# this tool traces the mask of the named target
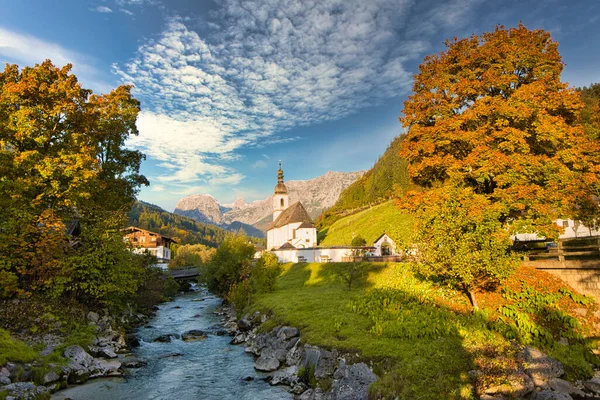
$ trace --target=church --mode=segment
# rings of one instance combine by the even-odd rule
[[[284,182],[283,170],[280,163],[278,173],[278,182],[274,189],[273,202],[273,222],[267,232],[267,250],[288,249],[300,249],[317,247],[317,230],[310,216],[300,201],[298,201],[290,205],[288,192]]]

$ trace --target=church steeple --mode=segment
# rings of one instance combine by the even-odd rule
[[[277,172],[277,185],[275,186],[273,200],[273,220],[275,221],[277,218],[289,205],[288,193],[287,188],[284,183],[284,174],[281,165],[281,160],[279,163],[279,168]]]

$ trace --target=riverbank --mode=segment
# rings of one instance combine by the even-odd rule
[[[138,398],[171,399],[175,393],[178,400],[205,398],[224,399],[292,399],[284,388],[272,387],[266,382],[268,375],[255,370],[253,359],[246,354],[243,347],[230,344],[232,337],[228,335],[226,322],[230,319],[221,308],[223,300],[202,290],[181,294],[171,301],[160,305],[155,315],[135,332],[140,345],[132,348],[130,355],[120,355],[120,359],[131,358],[141,361],[144,365],[140,368],[124,368],[124,378],[116,380],[97,379],[89,381],[83,385],[74,386],[52,395],[52,399],[60,400],[68,398],[75,400],[127,399]]]
[[[272,317],[260,330],[268,331],[277,325],[298,326],[305,342],[326,349],[335,349],[350,363],[366,362],[380,378],[369,390],[372,398],[417,398],[421,399],[530,397],[546,391],[577,394],[598,394],[594,368],[598,365],[596,334],[599,325],[598,308],[594,301],[580,295],[552,276],[527,268],[519,270],[513,280],[500,290],[480,295],[481,311],[474,313],[466,295],[421,279],[408,264],[365,264],[365,274],[349,292],[336,271],[338,264],[285,264],[272,292],[254,294],[250,310],[258,310]],[[536,364],[548,374],[540,376],[528,366]]]

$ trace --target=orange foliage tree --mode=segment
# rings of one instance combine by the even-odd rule
[[[82,222],[84,233],[95,227],[104,231],[117,228],[105,222],[120,220],[119,216],[129,209],[140,185],[147,184],[146,178],[138,173],[143,156],[140,152],[126,149],[123,144],[129,135],[138,134],[135,123],[139,109],[139,102],[131,96],[131,86],[120,86],[108,94],[97,95],[83,88],[71,72],[71,64],[58,69],[48,60],[41,64],[20,69],[15,65],[8,65],[0,74],[0,209],[0,297],[40,290],[62,272],[64,257],[76,251],[69,243],[65,227],[75,220]]]
[[[446,41],[447,51],[426,57],[414,79],[413,93],[405,103],[401,121],[408,130],[400,155],[410,162],[409,173],[413,182],[423,188],[423,193],[407,195],[405,206],[421,215],[420,239],[435,244],[429,248],[450,247],[443,236],[433,236],[423,220],[444,225],[440,213],[462,215],[464,226],[452,234],[471,235],[477,228],[483,212],[491,212],[497,224],[487,234],[508,254],[508,234],[516,232],[534,232],[555,238],[560,229],[551,222],[558,217],[572,216],[590,197],[590,189],[599,182],[598,145],[585,134],[579,119],[582,103],[579,95],[560,80],[563,64],[555,42],[547,31],[539,30],[531,31],[521,24],[516,28],[497,27],[494,32]],[[472,281],[461,280],[466,290],[471,291],[478,286],[497,282],[505,274],[502,270],[465,274],[480,277]],[[470,263],[461,263],[463,269],[478,271],[484,263],[478,258],[482,250],[481,244],[474,243],[471,249],[473,256]],[[435,268],[436,272],[455,272],[457,266],[451,258]],[[468,204],[483,207],[480,213],[473,209],[465,214],[460,210]],[[449,196],[461,192],[461,199],[449,206]],[[498,263],[498,268],[514,268],[514,262]]]

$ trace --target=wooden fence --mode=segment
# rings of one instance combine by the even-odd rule
[[[593,259],[600,258],[600,237],[589,237],[585,238],[576,238],[559,240],[555,243],[550,243],[541,249],[531,249],[523,252],[523,259],[525,262],[548,261],[558,261],[562,263],[568,260],[572,260]]]

